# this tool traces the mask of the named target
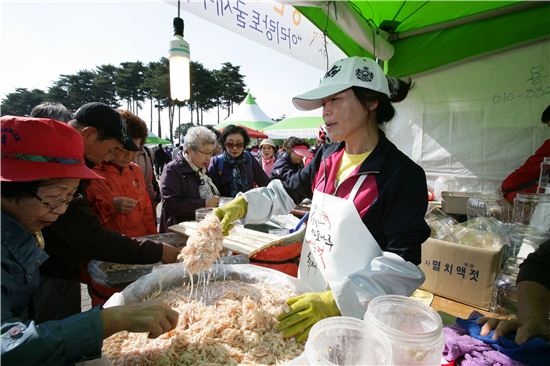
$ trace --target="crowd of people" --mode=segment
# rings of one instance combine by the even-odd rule
[[[73,115],[61,103],[44,103],[30,110],[30,117],[7,116],[1,117],[2,139],[2,284],[2,363],[22,365],[64,365],[100,356],[102,339],[118,331],[147,332],[153,338],[176,327],[179,315],[163,303],[154,301],[104,309],[97,306],[81,314],[80,284],[86,273],[86,263],[93,259],[125,264],[174,263],[180,249],[142,236],[166,232],[169,226],[193,219],[196,208],[213,207],[226,235],[237,219],[247,223],[264,223],[271,215],[290,213],[306,197],[312,200],[305,237],[296,258],[290,258],[299,277],[314,291],[287,300],[290,309],[279,316],[279,328],[284,336],[305,341],[313,324],[326,317],[344,315],[362,318],[370,299],[383,293],[410,295],[425,279],[419,268],[421,245],[431,233],[424,219],[427,207],[427,190],[425,172],[387,139],[381,127],[395,116],[393,104],[405,99],[412,83],[388,77],[374,61],[363,57],[350,57],[334,63],[317,88],[292,99],[295,106],[303,111],[322,108],[324,121],[316,146],[292,136],[280,148],[270,139],[261,140],[257,149],[249,149],[250,138],[244,128],[230,124],[221,133],[203,126],[189,128],[182,143],[169,152],[160,145],[152,151],[145,145],[147,130],[145,122],[127,110],[117,110],[96,101],[81,106]],[[274,248],[272,263],[285,263]],[[232,199],[229,203],[219,206],[224,196]],[[158,224],[155,207],[162,206]],[[506,322],[498,330],[514,328]],[[485,328],[498,326],[490,321]]]

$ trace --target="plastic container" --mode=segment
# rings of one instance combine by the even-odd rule
[[[541,165],[540,173],[539,178],[537,193],[542,194],[550,194],[550,157],[545,157]]]
[[[517,291],[516,282],[519,269],[519,265],[523,262],[524,258],[510,257],[505,262],[502,269],[496,278],[493,290],[493,294],[490,311],[492,312],[509,315],[517,313]]]
[[[375,298],[369,303],[365,316],[368,327],[373,328],[386,336],[392,345],[392,353],[393,357],[392,364],[397,365],[440,365],[444,343],[441,317],[432,308],[413,299],[397,295],[383,295]]]
[[[505,256],[508,257],[515,257],[526,258],[528,254],[534,252],[542,243],[550,238],[550,232],[541,231],[534,227],[533,227],[519,223],[515,223],[510,225],[508,230],[509,232],[510,244],[507,249]]]
[[[200,222],[201,221],[209,214],[213,212],[213,208],[200,208],[195,210],[195,217],[196,221]]]
[[[522,193],[518,193],[514,199],[514,202],[512,218],[512,223],[519,223],[537,228],[542,231],[550,231],[550,194]]]
[[[384,335],[373,329],[369,329],[364,321],[353,317],[340,316],[323,319],[311,328],[304,352],[301,356],[286,365],[390,365],[392,359],[390,342]]]
[[[500,195],[492,193],[481,193],[469,198],[467,202],[467,219],[470,220],[477,217],[493,217],[503,223],[509,223],[510,221],[511,208],[509,203]]]

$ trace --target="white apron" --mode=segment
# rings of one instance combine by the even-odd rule
[[[317,292],[329,290],[329,284],[334,281],[341,281],[344,277],[363,269],[376,257],[382,256],[383,252],[359,215],[353,201],[360,187],[368,175],[362,175],[358,179],[347,199],[337,197],[315,190],[313,195],[310,213],[300,259],[298,278],[304,280]]]

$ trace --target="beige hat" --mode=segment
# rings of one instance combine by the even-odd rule
[[[385,94],[390,98],[390,92],[387,79],[383,71],[377,63],[373,60],[368,58],[355,56],[346,58],[335,62],[325,74],[318,87],[293,98],[292,101],[295,107],[300,110],[312,110],[322,107],[322,100],[327,97],[341,92],[354,86],[370,89]]]
[[[262,147],[264,145],[270,145],[274,148],[276,147],[275,143],[270,139],[265,139],[263,140],[262,140],[259,146],[260,147]]]

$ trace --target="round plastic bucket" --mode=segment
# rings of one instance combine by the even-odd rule
[[[305,347],[304,355],[308,365],[389,365],[392,359],[391,354],[391,345],[388,339],[384,335],[373,329],[369,329],[364,321],[352,317],[339,316],[324,319],[315,324],[311,329]]]
[[[440,365],[444,343],[444,338],[442,330],[442,320],[435,310],[424,304],[404,296],[392,295],[385,295],[374,298],[369,304],[365,316],[365,320],[369,328],[373,328],[382,333],[388,338],[392,346],[393,364],[398,365]]]

